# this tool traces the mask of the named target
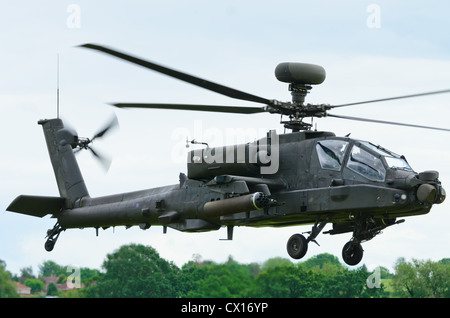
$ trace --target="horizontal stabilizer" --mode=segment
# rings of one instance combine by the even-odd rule
[[[65,199],[61,197],[36,196],[26,195],[20,195],[8,206],[7,211],[25,214],[38,217],[42,217],[48,214],[56,214],[61,211],[65,203]]]

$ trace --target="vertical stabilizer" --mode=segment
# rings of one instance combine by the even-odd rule
[[[83,197],[89,196],[89,194],[84,181],[74,154],[72,148],[73,145],[77,142],[78,138],[75,133],[69,129],[64,127],[62,120],[58,118],[59,119],[50,119],[40,120],[38,124],[42,125],[50,157],[60,194],[60,196],[67,199],[67,205],[72,206],[75,201]]]

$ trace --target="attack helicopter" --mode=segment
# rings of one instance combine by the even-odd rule
[[[143,230],[155,225],[162,226],[164,233],[170,228],[185,232],[200,232],[217,230],[226,226],[228,240],[233,239],[233,229],[237,226],[262,227],[281,227],[299,225],[312,225],[307,237],[302,234],[292,234],[287,243],[287,252],[293,259],[301,259],[307,252],[309,243],[314,241],[328,223],[333,228],[323,233],[333,235],[352,232],[351,240],[342,248],[342,259],[349,265],[357,265],[363,257],[362,243],[373,238],[386,228],[404,222],[403,217],[427,214],[434,204],[441,204],[447,197],[436,170],[415,172],[404,157],[371,142],[346,137],[340,137],[331,132],[313,130],[305,118],[328,117],[446,131],[450,129],[331,114],[330,110],[346,106],[445,93],[450,89],[339,105],[305,103],[305,98],[314,85],[322,84],[326,76],[325,70],[319,65],[300,63],[279,63],[274,72],[278,80],[287,84],[293,101],[285,102],[263,98],[194,76],[97,44],[83,44],[82,48],[98,51],[174,78],[232,98],[262,104],[262,107],[182,104],[132,103],[115,103],[115,107],[201,111],[246,114],[264,113],[277,114],[288,117],[280,122],[292,132],[277,134],[273,129],[263,138],[243,144],[219,147],[207,147],[189,151],[187,158],[187,174],[181,172],[177,184],[132,192],[96,197],[90,196],[74,154],[81,150],[89,150],[101,160],[100,156],[91,146],[92,141],[107,134],[118,122],[113,121],[91,138],[78,137],[74,129],[65,126],[60,118],[40,120],[59,191],[59,196],[42,196],[20,195],[7,207],[8,211],[39,217],[50,215],[57,220],[55,226],[47,231],[45,250],[52,251],[61,232],[74,228],[93,228],[97,229],[118,226],[138,226]]]

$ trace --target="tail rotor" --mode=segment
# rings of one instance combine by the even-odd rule
[[[116,116],[114,115],[104,127],[100,130],[91,138],[87,138],[75,136],[72,144],[73,152],[77,153],[84,149],[85,150],[89,150],[93,156],[97,159],[106,171],[108,171],[110,167],[112,160],[106,156],[102,154],[96,149],[93,148],[91,144],[92,144],[94,140],[104,137],[119,126],[118,121]]]

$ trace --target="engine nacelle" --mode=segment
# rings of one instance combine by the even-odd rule
[[[261,167],[272,165],[272,137],[271,133],[277,136],[274,130],[268,134],[271,138],[262,138],[251,143],[227,146],[192,150],[188,154],[187,174],[189,179],[204,180],[209,180],[220,175],[235,175],[255,177],[260,176],[261,172]],[[273,157],[276,159],[279,157]]]

